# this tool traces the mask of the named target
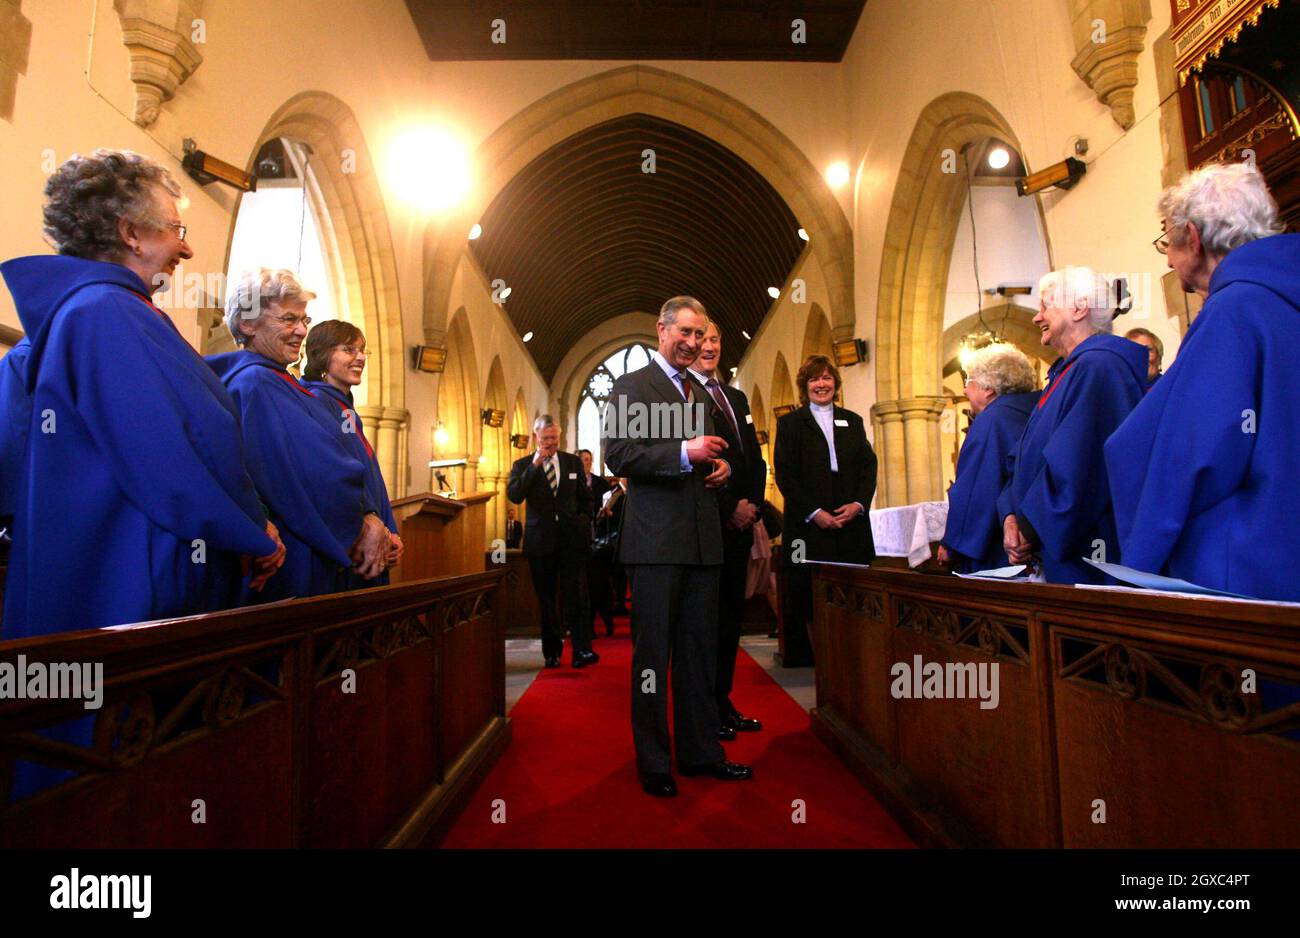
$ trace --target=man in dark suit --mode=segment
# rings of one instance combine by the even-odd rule
[[[722,457],[727,441],[714,434],[707,392],[687,370],[697,357],[708,320],[702,303],[684,295],[665,302],[657,324],[658,348],[649,365],[616,380],[601,425],[607,463],[613,472],[628,479],[628,491],[619,548],[621,562],[630,568],[635,629],[632,683],[632,730],[643,790],[658,797],[677,794],[671,770],[674,748],[679,772],[736,781],[753,777],[750,767],[727,761],[718,738],[720,727],[715,697],[719,568],[724,557],[716,490],[726,484],[732,468]],[[669,739],[667,704],[670,659],[676,739]]]
[[[522,545],[523,531],[523,524],[517,520],[516,510],[513,505],[508,508],[508,518],[506,528],[506,545],[507,549],[517,549]]]
[[[766,483],[767,467],[755,432],[747,398],[742,391],[724,384],[718,374],[722,348],[720,328],[711,320],[706,328],[699,356],[692,370],[713,399],[712,418],[720,433],[728,442],[728,456],[733,470],[727,486],[718,492],[719,511],[723,527],[723,560],[719,592],[718,646],[715,691],[721,724],[720,739],[734,740],[738,731],[757,731],[762,729],[760,721],[742,716],[730,699],[744,614],[746,582],[754,535],[752,526],[760,519]]]
[[[586,574],[589,626],[593,634],[597,611],[603,616],[606,624],[606,636],[613,636],[614,629],[612,591],[609,575],[608,565],[600,562],[589,553],[586,559]],[[590,450],[580,448],[577,452],[583,467],[582,481],[592,498],[592,515],[593,529],[606,492],[610,491],[610,484],[601,476],[593,472],[594,456]]]
[[[585,592],[580,576],[590,543],[592,510],[589,491],[581,482],[582,464],[575,455],[558,451],[560,431],[553,418],[545,413],[534,422],[535,454],[522,457],[513,464],[507,486],[507,498],[516,504],[528,502],[523,546],[541,611],[545,667],[559,667],[563,646],[563,631],[556,609],[557,594],[572,641],[572,667],[579,668],[598,662],[599,658],[591,649],[591,629],[584,602]]]

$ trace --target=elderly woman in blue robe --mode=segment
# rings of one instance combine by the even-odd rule
[[[362,382],[368,355],[364,333],[354,325],[342,320],[328,320],[312,327],[305,342],[306,356],[302,384],[315,394],[328,414],[339,423],[340,436],[366,466],[366,490],[388,532],[390,544],[385,560],[386,570],[380,576],[368,581],[353,573],[348,586],[355,588],[384,585],[389,582],[388,569],[400,561],[403,548],[376,452],[364,429],[360,415],[356,412],[352,390]]]
[[[974,419],[968,431],[958,459],[955,481],[949,490],[947,524],[939,556],[958,572],[966,573],[1005,566],[1008,560],[1003,544],[1003,527],[997,511],[997,498],[1009,479],[1008,457],[1015,448],[1038,399],[1037,380],[1028,358],[1013,346],[1000,343],[977,350],[967,368],[966,393]]]
[[[1070,267],[1044,275],[1040,282],[1040,310],[1033,321],[1040,328],[1042,344],[1055,350],[1061,357],[1028,420],[1013,456],[1011,477],[998,500],[1005,550],[1012,563],[1033,563],[1050,583],[1100,583],[1107,579],[1083,558],[1122,563],[1114,522],[1103,447],[1107,439],[1140,402],[1147,386],[1147,350],[1142,346],[1110,333],[1114,304],[1109,283],[1087,267]]]
[[[252,567],[251,588],[258,589],[283,561],[283,548],[245,468],[238,412],[224,387],[151,298],[184,259],[193,257],[178,210],[179,188],[164,167],[129,151],[96,150],[91,156],[73,156],[51,176],[45,189],[44,232],[59,254],[18,258],[0,266],[26,333],[25,362],[13,359],[4,386],[6,414],[25,423],[2,433],[7,507],[16,516],[5,597],[4,638],[17,638],[219,610],[237,604],[243,576]]]
[[[288,366],[298,361],[310,322],[306,304],[316,297],[289,271],[263,268],[244,275],[229,292],[225,319],[239,351],[212,356],[207,360],[235,399],[243,422],[248,469],[283,538],[287,550],[283,569],[262,594],[261,601],[327,594],[347,589],[352,572],[369,581],[383,573],[391,546],[387,529],[366,489],[367,467],[339,433],[339,422],[328,413],[314,394],[289,373]]]
[[[1300,484],[1300,398],[1296,393],[1295,367],[1300,360],[1300,235],[1281,233],[1277,207],[1259,172],[1243,164],[1204,166],[1164,192],[1158,206],[1165,230],[1157,243],[1186,292],[1200,294],[1206,302],[1183,339],[1177,359],[1104,447],[1124,564],[1152,573],[1167,574],[1208,587],[1264,599],[1300,601],[1300,584],[1295,559],[1300,553]]]

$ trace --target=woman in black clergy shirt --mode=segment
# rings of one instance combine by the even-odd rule
[[[811,664],[813,659],[807,626],[813,615],[811,572],[801,561],[826,561],[868,564],[876,556],[868,512],[875,490],[877,459],[865,435],[863,420],[857,413],[833,405],[833,400],[842,383],[837,369],[828,357],[816,354],[806,359],[795,377],[802,406],[778,419],[774,457],[775,479],[785,499],[785,529],[782,536],[782,573],[786,579],[784,658],[787,666]]]
[[[779,418],[774,458],[776,482],[785,499],[786,532],[782,542],[793,560],[796,542],[802,540],[805,546],[804,559],[867,564],[875,555],[868,510],[876,487],[877,459],[866,437],[863,420],[859,414],[832,404],[841,383],[839,372],[827,356],[812,355],[802,364],[795,379],[803,406]]]

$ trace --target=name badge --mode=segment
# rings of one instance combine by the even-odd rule
[[[752,425],[753,423],[753,419],[752,414],[746,414],[746,423]]]
[[[839,427],[844,427],[846,428],[850,425],[846,419],[834,419],[834,426]]]
[[[576,472],[572,472],[568,474],[568,478],[571,480],[576,480],[577,478],[577,474]]]

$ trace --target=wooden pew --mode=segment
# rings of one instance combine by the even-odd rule
[[[432,845],[509,741],[504,689],[504,644],[498,570],[166,621],[0,643],[0,662],[100,662],[107,688],[101,710],[86,711],[82,700],[0,700],[0,847],[318,847]],[[75,770],[76,778],[11,804],[14,759],[26,755]],[[91,748],[58,746],[34,731],[87,714],[95,723]],[[348,671],[355,675],[355,688],[344,685]],[[200,804],[206,823],[194,823]]]
[[[981,582],[900,570],[819,567],[814,592],[817,705],[812,714],[814,728],[925,844],[1024,847],[1300,847],[1300,612],[1300,608],[1079,589],[1041,584]],[[913,664],[916,654],[925,662],[999,664],[999,703],[995,709],[981,709],[977,699],[895,699],[895,663]],[[1264,705],[1260,694],[1242,692],[1248,669],[1283,700]]]

